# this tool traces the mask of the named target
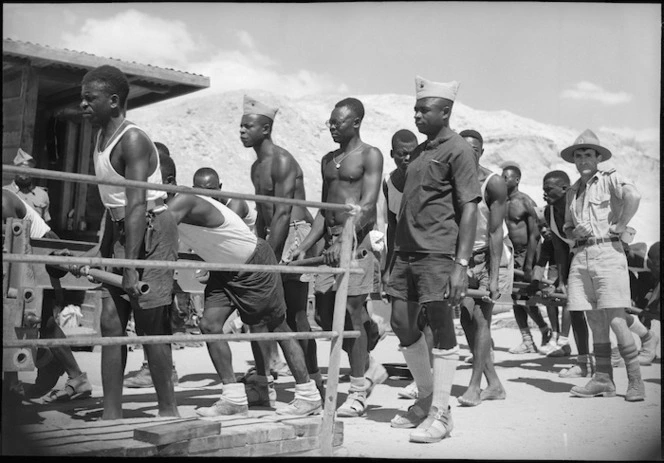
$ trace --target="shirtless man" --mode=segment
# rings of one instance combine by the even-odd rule
[[[462,406],[475,406],[486,400],[503,400],[506,396],[505,391],[497,375],[490,352],[491,346],[491,336],[490,329],[494,302],[503,294],[512,294],[513,258],[507,229],[505,224],[507,189],[503,178],[478,163],[484,151],[482,135],[474,130],[465,130],[459,133],[472,147],[476,157],[478,169],[478,179],[481,186],[482,198],[478,206],[478,218],[474,244],[468,270],[472,283],[470,287],[489,291],[489,296],[476,301],[471,298],[463,298],[460,320],[473,356],[473,367],[468,389],[458,400]],[[484,391],[480,389],[483,373],[487,381],[487,387]]]
[[[257,157],[251,168],[251,179],[257,195],[272,196],[282,198],[305,200],[304,175],[299,164],[289,151],[273,143],[271,136],[274,119],[278,110],[245,95],[240,130],[240,138],[245,147],[254,149]],[[292,252],[297,248],[310,231],[313,218],[306,207],[279,203],[257,203],[256,234],[267,241],[281,263],[290,261]],[[309,283],[302,281],[299,274],[282,274],[282,278],[287,309],[287,321],[290,328],[298,332],[309,332],[311,329],[307,315]],[[311,339],[300,341],[307,363],[307,370],[322,394],[323,380],[318,366],[316,341]]]
[[[178,194],[168,204],[168,209],[178,224],[180,241],[208,262],[268,265],[276,265],[277,261],[271,247],[264,239],[255,236],[238,216],[220,202],[206,196],[189,194]],[[242,321],[248,325],[252,333],[271,332],[291,332],[286,322],[286,309],[282,284],[278,275],[270,272],[230,271],[211,271],[205,287],[205,308],[200,324],[201,332],[207,334],[221,334],[225,322],[235,309],[239,311]],[[249,397],[250,391],[245,388],[245,384],[237,382],[234,374],[230,347],[227,341],[207,342],[209,354],[223,385],[222,396],[213,406],[196,410],[199,416],[245,415],[251,403],[255,404],[260,401]],[[286,339],[278,342],[295,379],[295,398],[287,407],[277,410],[279,414],[306,416],[322,411],[322,399],[314,381],[309,378],[302,349],[295,339]],[[251,392],[256,392],[261,388],[260,400],[265,405],[275,406],[276,392],[268,379],[266,364],[260,360],[265,356],[256,358],[256,368],[260,383]],[[259,347],[264,343],[256,342]]]
[[[158,150],[146,133],[125,118],[129,84],[123,72],[112,66],[104,65],[90,71],[83,77],[80,106],[84,117],[89,118],[94,126],[99,127],[93,152],[96,177],[102,179],[123,179],[162,184]],[[101,257],[177,261],[178,241],[177,227],[170,214],[164,214],[166,193],[162,191],[98,184],[101,200],[107,210],[107,218],[100,245],[84,254],[89,256],[101,253]],[[101,328],[102,336],[125,336],[127,323],[133,311],[138,335],[168,335],[172,333],[169,318],[174,278],[173,269],[155,268],[136,269],[127,267],[116,271],[122,274],[122,289],[106,285],[102,300]],[[102,420],[122,419],[122,392],[127,346],[114,345],[101,348],[101,372],[104,397]],[[176,405],[172,375],[172,354],[170,344],[145,344],[149,368],[156,390],[159,416],[180,416]],[[139,285],[140,280],[150,283],[150,293],[140,294]],[[76,264],[69,267],[74,275],[80,274]]]
[[[536,203],[526,194],[518,190],[521,177],[521,171],[517,166],[510,165],[503,167],[503,175],[508,191],[506,221],[510,239],[514,248],[514,270],[522,270],[524,274],[523,280],[515,277],[515,281],[531,281],[533,268],[536,256],[538,242],[540,238],[537,222]],[[538,353],[528,326],[528,314],[542,331],[542,346],[546,346],[551,339],[552,331],[542,317],[537,306],[525,306],[518,304],[519,296],[513,296],[513,309],[516,321],[522,336],[522,343],[508,351],[513,354]]]
[[[322,188],[322,202],[341,204],[353,203],[360,208],[355,226],[358,248],[369,250],[366,256],[357,260],[358,266],[364,270],[364,275],[350,275],[347,303],[346,329],[350,329],[349,320],[353,330],[360,330],[360,338],[344,340],[344,350],[348,353],[351,370],[351,383],[347,400],[337,411],[338,416],[351,417],[361,416],[366,410],[366,400],[374,385],[383,381],[388,377],[382,365],[376,362],[369,364],[366,326],[369,316],[364,302],[373,289],[374,256],[371,250],[369,235],[376,222],[376,205],[381,186],[383,159],[380,150],[363,142],[360,136],[360,129],[364,113],[364,105],[356,98],[346,98],[336,104],[327,123],[333,140],[340,145],[339,149],[327,153],[321,160]],[[326,264],[335,266],[339,264],[343,225],[350,214],[340,211],[320,210],[315,218],[311,231],[293,254],[292,260],[304,259],[306,253],[322,236],[325,240],[324,258]],[[331,331],[337,284],[334,274],[317,275],[314,287],[316,303],[323,329]]]

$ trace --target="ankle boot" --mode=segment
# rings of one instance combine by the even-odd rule
[[[634,365],[630,365],[627,369],[628,385],[625,397],[625,400],[630,402],[643,401],[645,398],[645,386],[641,376],[640,366],[638,364]]]
[[[597,372],[585,386],[575,386],[570,390],[570,394],[576,397],[589,398],[601,396],[604,397],[615,397],[616,394],[615,385],[610,377],[608,373]]]

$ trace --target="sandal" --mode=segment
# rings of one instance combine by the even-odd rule
[[[66,383],[64,388],[60,390],[53,389],[41,398],[42,403],[66,402],[66,401],[85,398],[91,396],[92,391],[92,387],[87,378],[87,373],[82,373],[81,375],[75,378],[70,378]]]
[[[356,391],[349,394],[346,401],[338,408],[337,412],[337,416],[342,417],[358,417],[364,414],[366,410],[366,392],[363,391],[361,392]]]

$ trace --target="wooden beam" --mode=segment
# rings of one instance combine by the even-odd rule
[[[34,136],[37,112],[37,106],[39,90],[39,77],[33,68],[25,67],[22,78],[22,95],[24,100],[23,115],[23,124],[21,138],[20,147],[31,153],[35,152],[34,141]]]
[[[63,168],[64,172],[75,172],[76,160],[76,156],[78,125],[67,120],[64,144],[64,161]],[[58,219],[58,228],[66,230],[67,216],[72,204],[72,200],[76,183],[72,182],[65,182],[62,191],[62,197],[60,213]]]
[[[90,174],[90,163],[92,144],[92,128],[89,119],[83,119],[79,136],[79,149],[78,172],[85,174]],[[84,183],[77,183],[77,189],[76,198],[74,202],[75,214],[75,227],[78,227],[78,225],[85,216],[85,212],[87,203],[88,184]]]

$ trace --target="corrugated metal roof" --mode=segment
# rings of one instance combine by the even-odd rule
[[[192,73],[171,68],[162,67],[109,57],[105,57],[81,51],[72,50],[64,48],[57,48],[29,42],[15,40],[10,38],[3,38],[3,55],[9,55],[35,58],[41,61],[50,61],[54,64],[62,61],[62,59],[69,58],[66,62],[67,65],[79,64],[85,67],[94,67],[98,64],[91,62],[89,64],[85,61],[106,60],[111,60],[118,63],[119,68],[130,66],[134,74],[137,69],[143,68],[147,70],[153,70],[158,73],[164,71],[194,77],[194,83],[188,78],[188,83],[194,85],[204,87],[209,87],[209,78],[200,74]],[[147,73],[153,76],[152,72]]]

